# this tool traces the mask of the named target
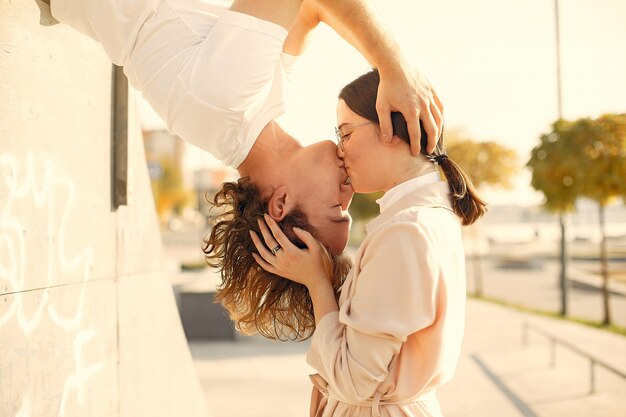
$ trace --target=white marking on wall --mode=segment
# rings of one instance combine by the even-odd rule
[[[37,158],[32,152],[27,155],[24,169],[20,170],[20,165],[16,159],[9,155],[0,155],[0,169],[3,179],[0,183],[0,187],[6,187],[6,200],[0,204],[0,253],[6,253],[0,259],[0,289],[4,293],[12,293],[12,304],[6,312],[0,316],[0,326],[7,322],[17,312],[20,328],[29,335],[37,325],[41,316],[46,309],[53,321],[65,330],[75,329],[78,323],[83,305],[83,290],[75,312],[69,316],[62,316],[54,305],[49,304],[49,292],[45,291],[36,311],[29,316],[23,309],[21,292],[29,289],[28,263],[44,261],[38,252],[29,256],[29,249],[25,238],[26,230],[23,220],[25,213],[19,209],[28,209],[36,214],[31,219],[47,229],[47,270],[44,288],[59,283],[59,275],[74,275],[80,270],[82,284],[86,282],[92,274],[94,259],[94,250],[87,245],[74,255],[67,255],[66,250],[66,231],[69,220],[69,214],[75,198],[75,192],[72,178],[57,173],[52,159]]]
[[[60,406],[60,411],[59,415],[62,417],[66,415],[67,404],[71,393],[75,392],[78,404],[85,405],[84,392],[83,387],[86,381],[99,372],[104,367],[104,363],[100,362],[85,366],[82,359],[82,354],[83,347],[89,340],[93,339],[98,335],[94,328],[79,332],[74,340],[73,348],[74,352],[75,372],[68,377],[65,383]]]
[[[5,197],[0,200],[0,293],[5,294],[3,311],[0,315],[0,328],[15,318],[24,335],[30,338],[37,329],[39,336],[43,317],[49,317],[53,324],[67,332],[73,347],[73,359],[61,357],[63,373],[67,372],[62,395],[47,399],[58,402],[58,415],[66,415],[68,404],[86,406],[84,390],[85,383],[104,368],[104,362],[87,363],[83,354],[91,341],[97,340],[97,332],[92,323],[83,321],[85,308],[85,294],[89,279],[93,276],[94,250],[89,244],[70,254],[67,243],[76,238],[68,233],[76,197],[74,179],[60,172],[52,158],[32,151],[20,160],[9,154],[0,154],[0,196]],[[57,290],[49,288],[69,281],[79,292],[78,300],[72,299],[72,305],[56,305],[50,294]],[[14,417],[29,417],[33,413],[31,401],[36,393],[27,388],[24,392],[12,393],[21,396],[20,407]],[[26,297],[34,288],[41,295],[34,311],[27,311],[25,303]],[[31,268],[46,262],[44,279],[33,275]],[[12,353],[20,355],[23,350],[16,346]],[[36,348],[34,352],[25,352],[25,356],[38,355]],[[10,368],[12,363],[4,364]]]

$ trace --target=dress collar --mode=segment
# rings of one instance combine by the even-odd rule
[[[381,215],[383,213],[396,202],[424,185],[436,183],[440,181],[439,172],[435,171],[408,180],[397,185],[388,190],[380,199],[376,200],[379,206]]]
[[[434,207],[446,209],[454,213],[449,186],[446,181],[437,181],[439,182],[423,184],[421,187],[415,188],[390,205],[376,218],[366,225],[366,230],[367,234],[371,234],[377,229],[398,213],[404,210],[419,207]]]

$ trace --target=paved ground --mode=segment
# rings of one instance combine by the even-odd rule
[[[440,390],[439,398],[446,417],[498,416],[553,417],[618,417],[626,417],[626,380],[600,369],[596,370],[596,393],[590,394],[590,362],[562,347],[555,348],[555,365],[551,367],[551,348],[546,338],[535,332],[529,333],[527,346],[522,345],[522,324],[525,320],[591,354],[626,374],[626,338],[573,323],[525,314],[504,307],[471,299],[468,303],[467,329],[462,356],[454,380]],[[271,342],[255,337],[242,337],[233,342],[190,343],[197,369],[215,417],[280,417],[308,415],[309,396],[311,388],[307,375],[313,372],[304,362],[309,343],[287,343]],[[519,269],[503,268],[499,260],[487,260],[482,263],[483,294],[507,301],[550,311],[559,310],[558,265],[555,260],[544,260],[539,269]],[[592,271],[598,267],[595,261],[572,261],[568,275],[571,280],[570,301],[570,315],[596,320],[602,319],[601,279]],[[173,275],[173,283],[191,290],[204,291],[214,287],[220,279],[208,269],[200,272]],[[626,327],[626,283],[611,281],[611,309],[614,322]],[[475,283],[474,269],[470,259],[468,263],[468,290],[473,291]],[[623,269],[623,263],[614,266]]]
[[[502,261],[495,259],[488,259],[481,262],[482,281],[483,293],[488,296],[529,307],[556,312],[560,311],[560,290],[558,282],[559,272],[559,263],[554,259],[540,260],[538,269],[523,269],[505,268]],[[595,273],[599,268],[598,261],[575,261],[569,263],[568,277],[570,278],[568,315],[597,321],[601,321],[603,317],[602,295],[600,290],[602,283],[601,277]],[[626,284],[622,281],[610,280],[610,307],[613,323],[626,327]],[[476,287],[476,273],[472,259],[467,262],[468,291],[473,292]],[[611,268],[617,268],[626,269],[626,262],[613,262]]]
[[[551,347],[544,337],[532,331],[528,335],[528,345],[523,345],[523,322],[527,321],[536,327],[550,333],[599,358],[626,374],[626,338],[603,331],[559,320],[533,316],[482,301],[468,300],[467,328],[462,356],[454,380],[440,389],[438,396],[446,417],[482,417],[486,416],[569,417],[624,417],[626,408],[626,381],[599,368],[596,372],[596,393],[590,394],[590,362],[562,347],[555,349],[555,365],[551,366]],[[308,343],[287,343],[271,342],[255,337],[249,337],[230,342],[192,342],[190,346],[202,384],[215,417],[260,417],[307,416],[311,385],[306,375],[311,371],[304,362]]]

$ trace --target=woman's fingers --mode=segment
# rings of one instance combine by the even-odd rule
[[[280,245],[283,250],[290,250],[295,247],[283,232],[273,218],[266,214],[264,214],[265,221],[271,230],[274,239],[276,240],[278,245]]]
[[[307,248],[312,249],[317,247],[318,243],[316,240],[309,232],[299,228],[295,227],[293,229],[295,234],[304,242],[307,247]]]
[[[251,238],[257,250],[262,258],[269,263],[274,257],[270,251],[267,248],[261,241],[260,239],[254,231],[250,231]]]
[[[257,219],[260,230],[264,240],[267,247],[271,250],[279,246],[279,243],[277,242],[265,221],[261,219]]]
[[[259,222],[262,232],[265,228],[265,243],[271,244],[276,239],[281,248],[278,252],[273,252],[271,246],[266,246],[257,233],[250,231],[252,241],[259,253],[253,253],[254,259],[264,270],[309,287],[323,278],[327,279],[328,271],[333,269],[329,263],[331,258],[325,257],[320,245],[309,232],[297,228],[293,228],[295,235],[306,244],[309,249],[299,249],[288,239],[273,219],[266,217],[267,224],[263,221]]]
[[[260,256],[255,253],[251,253],[257,263],[265,270],[268,272],[278,275],[278,274],[274,267],[266,261]]]

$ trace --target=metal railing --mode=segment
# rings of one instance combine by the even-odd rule
[[[550,366],[553,367],[556,365],[556,345],[558,344],[569,349],[574,352],[590,360],[590,387],[589,394],[592,394],[596,392],[596,379],[595,370],[596,366],[600,366],[622,378],[622,379],[626,379],[626,373],[616,369],[610,365],[564,340],[558,338],[541,329],[526,322],[523,322],[523,333],[522,340],[523,346],[528,346],[528,332],[531,330],[547,338],[550,342]]]

